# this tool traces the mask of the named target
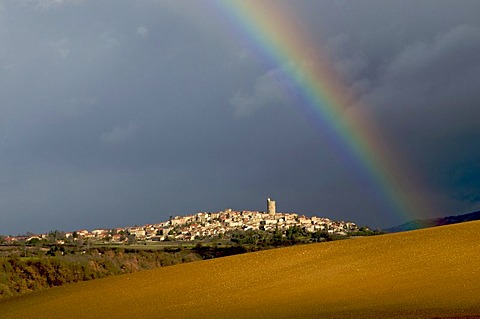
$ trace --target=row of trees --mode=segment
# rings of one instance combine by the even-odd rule
[[[187,250],[137,251],[126,251],[122,249],[93,249],[83,254],[67,254],[63,256],[46,256],[35,258],[22,258],[15,256],[0,259],[0,298],[16,295],[27,292],[71,283],[144,270],[203,259],[200,255],[192,251]]]
[[[234,231],[229,234],[231,242],[241,245],[249,245],[257,247],[260,249],[264,248],[286,246],[314,242],[330,241],[336,238],[325,231],[318,231],[313,233],[305,231],[304,229],[298,226],[289,227],[284,233],[277,228],[274,232],[270,232],[261,230]]]
[[[293,226],[284,231],[282,231],[277,228],[275,231],[271,232],[260,230],[251,230],[245,231],[239,230],[230,232],[226,234],[226,237],[230,238],[230,241],[239,245],[246,245],[260,249],[264,249],[274,247],[286,246],[300,244],[315,242],[324,242],[348,238],[354,236],[370,236],[383,234],[383,232],[376,230],[371,230],[367,227],[362,227],[357,231],[349,234],[348,236],[331,234],[324,230],[319,230],[315,232],[307,232],[304,228],[297,226]]]

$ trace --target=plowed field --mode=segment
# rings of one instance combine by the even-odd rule
[[[402,233],[291,247],[191,263],[59,287],[4,300],[0,304],[0,318],[243,318],[430,318],[455,317],[480,318],[480,222],[466,223]]]

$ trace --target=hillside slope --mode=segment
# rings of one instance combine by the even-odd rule
[[[219,318],[234,317],[257,318],[424,318],[466,316],[480,315],[480,222],[471,222],[403,233],[284,248],[180,265],[65,286],[12,298],[0,302],[0,317],[5,318],[136,318],[140,317],[161,318]]]
[[[469,221],[473,221],[480,220],[480,211],[470,213],[452,216],[442,217],[436,218],[415,220],[393,227],[383,230],[389,233],[408,231],[413,230],[452,224],[461,223]]]

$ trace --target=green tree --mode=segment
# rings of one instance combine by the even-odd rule
[[[34,237],[36,238],[32,238],[25,243],[30,246],[34,246],[41,242],[41,239]]]

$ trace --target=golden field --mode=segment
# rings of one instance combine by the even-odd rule
[[[480,318],[480,221],[409,232],[284,248],[185,264],[64,286],[0,301],[0,318],[221,318],[447,318],[455,317]]]

